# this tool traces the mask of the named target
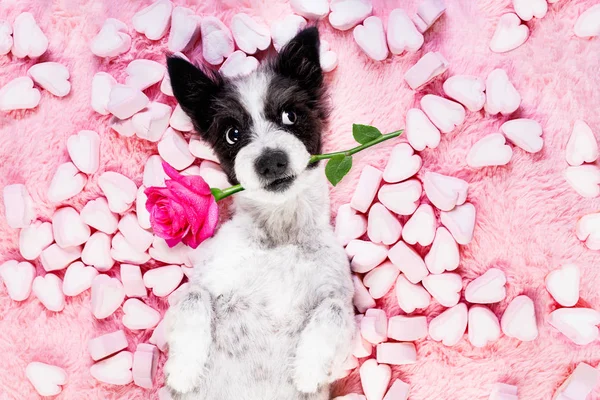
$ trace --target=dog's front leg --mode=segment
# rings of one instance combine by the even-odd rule
[[[302,392],[311,393],[317,391],[320,386],[336,379],[339,373],[339,369],[346,358],[351,352],[352,341],[356,332],[356,326],[351,306],[346,305],[338,299],[326,298],[315,309],[300,337],[294,364],[294,378],[297,389]]]
[[[210,293],[197,286],[192,286],[186,295],[175,305],[168,310],[165,317],[165,334],[169,348],[168,359],[165,365],[166,384],[172,389],[181,393],[186,393],[191,391],[200,384],[204,374],[204,370],[212,340],[212,326],[213,312]]]

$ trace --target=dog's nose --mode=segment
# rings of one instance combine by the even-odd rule
[[[287,154],[280,150],[268,149],[255,161],[255,169],[258,175],[262,178],[270,180],[276,179],[282,177],[286,172],[289,164],[289,160]]]

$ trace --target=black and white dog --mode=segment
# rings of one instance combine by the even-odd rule
[[[351,353],[356,328],[352,302],[353,288],[347,256],[335,237],[330,222],[328,189],[323,169],[316,164],[308,165],[310,155],[321,152],[321,134],[325,126],[328,112],[322,72],[319,61],[319,34],[315,27],[299,32],[272,61],[249,76],[230,80],[200,69],[180,58],[168,58],[168,69],[174,94],[182,108],[192,119],[196,129],[216,153],[231,183],[241,183],[246,190],[235,195],[233,218],[222,225],[215,236],[202,244],[193,254],[194,272],[189,291],[176,306],[169,309],[165,323],[169,354],[165,368],[166,382],[175,399],[226,400],[323,400],[329,398],[329,384],[343,373],[343,363]]]

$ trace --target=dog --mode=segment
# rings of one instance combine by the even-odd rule
[[[230,79],[197,67],[181,58],[169,57],[167,63],[174,95],[204,141],[212,147],[231,183],[239,183],[246,189],[234,196],[233,215],[215,234],[191,254],[194,267],[188,291],[179,302],[168,310],[165,319],[165,333],[169,351],[164,370],[166,384],[176,400],[329,400],[330,384],[342,375],[344,363],[351,354],[356,328],[353,306],[353,286],[348,258],[335,236],[330,220],[328,187],[322,166],[309,162],[310,156],[321,152],[321,135],[326,126],[329,110],[319,56],[319,32],[313,27],[301,31],[273,58],[248,76]]]

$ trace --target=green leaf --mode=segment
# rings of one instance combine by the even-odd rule
[[[352,166],[352,157],[341,154],[335,156],[330,159],[326,166],[325,171],[327,177],[333,186],[336,186],[344,177],[350,170]]]
[[[361,144],[365,144],[374,140],[382,136],[382,133],[375,127],[367,125],[353,124],[353,136],[356,141]]]

